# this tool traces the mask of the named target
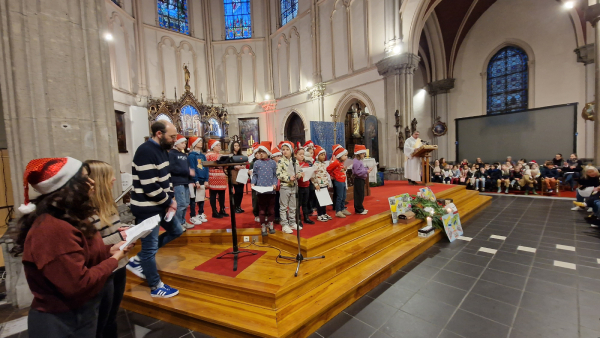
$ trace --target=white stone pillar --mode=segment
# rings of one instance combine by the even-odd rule
[[[432,82],[427,85],[427,92],[431,95],[432,103],[431,109],[433,122],[434,124],[439,116],[440,121],[447,123],[448,128],[454,128],[454,121],[449,121],[449,91],[454,88],[455,79],[451,78]],[[453,140],[449,140],[448,133],[446,135],[435,137],[434,135],[433,144],[438,145],[438,150],[433,155],[434,158],[444,158],[451,161],[455,156],[455,145]],[[459,161],[462,159],[453,159]]]
[[[404,132],[404,127],[409,126],[413,118],[413,78],[414,72],[418,67],[420,57],[414,54],[408,53],[403,54],[393,55],[385,58],[378,62],[377,66],[379,74],[384,76],[385,90],[385,120],[381,122],[383,127],[381,138],[383,141],[381,154],[387,154],[379,158],[388,169],[395,168],[403,168],[404,164],[403,144],[399,145],[399,141],[396,133],[394,112],[398,110],[402,117],[401,121],[402,129],[400,132]]]
[[[94,159],[105,161],[112,165],[120,185],[114,107],[112,93],[108,47],[103,37],[107,31],[104,0],[64,0],[46,1],[0,0],[0,35],[2,39],[0,55],[0,87],[2,98],[2,110],[6,126],[15,204],[19,205],[23,200],[22,176],[27,163],[34,158],[70,156],[81,160]]]
[[[600,162],[600,119],[598,115],[599,106],[598,102],[600,98],[600,63],[595,61],[595,102],[596,100],[594,127],[594,149],[593,153],[594,157],[594,162],[597,166]],[[600,4],[595,4],[588,7],[586,11],[586,20],[590,22],[594,28],[595,36],[594,55],[595,60],[600,60],[600,26],[598,23],[600,20]]]

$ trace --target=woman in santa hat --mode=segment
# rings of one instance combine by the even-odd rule
[[[129,249],[119,250],[124,240],[112,246],[105,245],[100,234],[91,223],[90,218],[97,212],[90,201],[90,192],[93,188],[94,182],[88,178],[89,168],[76,159],[67,158],[49,158],[32,160],[27,166],[24,175],[25,204],[18,209],[23,215],[18,222],[20,232],[13,253],[21,253],[25,275],[34,297],[28,317],[28,335],[33,338],[74,337],[95,337],[98,323],[98,310],[101,299],[110,289],[107,281]],[[29,184],[41,195],[32,201],[29,200]]]
[[[213,214],[213,218],[221,218],[230,216],[226,213],[225,206],[225,191],[227,188],[227,178],[222,167],[211,167],[209,170],[209,188],[210,202]],[[216,161],[219,159],[221,150],[221,142],[218,140],[210,139],[208,143],[209,152],[206,155],[207,161]],[[220,210],[217,209],[217,196],[220,206]]]

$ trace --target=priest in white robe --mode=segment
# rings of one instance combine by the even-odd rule
[[[419,138],[419,132],[415,131],[410,138],[405,141],[404,148],[404,153],[406,157],[406,160],[404,168],[404,176],[408,179],[409,183],[420,182],[421,180],[421,161],[420,157],[413,157],[412,155],[414,150],[422,145],[421,141]]]

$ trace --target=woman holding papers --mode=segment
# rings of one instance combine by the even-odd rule
[[[315,188],[316,192],[320,192],[322,188],[323,190],[328,193],[328,185],[329,179],[327,171],[327,164],[325,163],[326,157],[326,151],[321,147],[317,145],[314,150],[316,159],[313,166],[316,169],[311,180]],[[321,205],[315,200],[317,206],[318,220],[323,222],[327,222],[333,218],[326,214],[326,205]]]
[[[89,177],[95,182],[94,189],[91,193],[90,198],[92,206],[96,209],[96,215],[92,216],[92,223],[99,232],[105,245],[113,245],[126,240],[126,234],[125,229],[130,225],[123,225],[120,220],[117,206],[112,197],[112,191],[114,183],[116,180],[112,166],[105,162],[94,160],[89,160],[84,163],[90,168]],[[116,318],[123,296],[126,284],[126,271],[125,267],[128,261],[127,257],[123,257],[118,263],[118,267],[107,282],[107,288],[111,288],[111,280],[112,282],[112,298],[110,293],[106,293],[102,298],[99,309],[98,334],[99,337],[117,337],[117,325]]]
[[[275,233],[273,223],[274,219],[275,189],[277,186],[277,164],[268,157],[271,155],[270,148],[271,142],[261,142],[255,155],[257,160],[254,164],[253,169],[251,183],[253,189],[257,191],[256,195],[259,212],[259,221],[261,225],[262,236],[267,236],[267,225],[271,234]]]
[[[245,166],[239,165],[232,168],[230,180],[234,190],[234,197],[235,209],[231,212],[240,213],[244,213],[244,209],[241,209],[241,204],[243,199],[244,189],[246,183],[241,183],[237,181],[238,174],[240,170],[249,169]],[[243,155],[242,152],[241,145],[239,141],[235,141],[231,143],[230,150],[233,155]]]
[[[18,208],[23,215],[18,222],[20,232],[13,253],[23,253],[24,272],[34,297],[28,317],[28,333],[31,338],[78,337],[96,337],[98,324],[98,310],[103,296],[112,284],[107,282],[120,261],[127,254],[120,248],[124,241],[111,246],[105,245],[100,234],[89,220],[97,212],[89,198],[95,182],[88,177],[89,168],[80,161],[67,156],[66,158],[48,158],[32,160],[27,166],[24,175],[25,204]],[[30,202],[28,190],[29,184],[42,195]]]

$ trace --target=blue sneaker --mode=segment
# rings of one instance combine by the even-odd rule
[[[153,297],[168,298],[178,295],[179,291],[161,282],[157,287],[152,290],[151,291],[151,296]]]
[[[138,257],[136,256],[135,256],[131,258],[126,266],[126,269],[133,273],[135,275],[142,279],[146,279]]]

